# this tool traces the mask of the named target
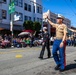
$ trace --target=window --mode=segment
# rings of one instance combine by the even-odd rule
[[[54,19],[54,23],[56,23],[56,19]]]
[[[35,21],[35,17],[34,16],[33,21]]]
[[[39,7],[37,5],[37,13],[39,13]]]
[[[33,13],[35,13],[35,6],[33,6]]]
[[[39,11],[40,13],[41,15],[42,13],[42,9],[41,7]]]
[[[15,0],[15,5],[19,6],[18,5],[18,0]]]
[[[31,17],[29,17],[30,22],[31,21]]]
[[[25,2],[24,6],[24,10],[27,10],[27,4]]]
[[[0,3],[6,3],[8,1],[6,0],[0,0]]]
[[[42,25],[42,19],[40,17],[40,22]]]
[[[6,0],[4,0],[2,1],[6,2]]]
[[[38,23],[39,22],[39,18],[37,18]]]
[[[31,5],[28,5],[26,2],[24,5],[24,10],[31,12]]]
[[[51,18],[52,23],[53,22],[53,18]]]
[[[2,18],[2,10],[0,8],[0,21]]]
[[[28,16],[25,16],[24,19],[24,21],[27,21],[28,20]]]
[[[21,13],[19,13],[20,19],[20,21],[23,21],[23,14]]]
[[[18,12],[15,12],[15,15],[18,16]]]
[[[19,2],[19,4],[17,4],[21,7],[23,7],[23,0],[18,0]]]
[[[0,2],[2,2],[6,3],[6,0],[0,0]]]
[[[28,5],[28,11],[32,12],[31,11],[31,5]]]
[[[37,13],[43,14],[42,13],[42,7],[37,6]]]
[[[2,18],[5,19],[6,19],[7,15],[6,10],[2,10]]]

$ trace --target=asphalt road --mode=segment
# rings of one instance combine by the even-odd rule
[[[44,60],[42,60],[38,59],[41,48],[42,47],[35,47],[31,48],[27,47],[28,48],[18,48],[4,49],[0,49],[0,75],[76,75],[76,47],[67,47],[66,52],[67,64],[66,68],[67,70],[61,73],[62,72],[56,71],[54,70],[55,64],[53,58],[47,59],[47,50],[45,51]]]

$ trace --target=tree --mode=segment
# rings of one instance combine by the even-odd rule
[[[37,34],[37,31],[38,33],[41,28],[41,24],[38,22],[26,21],[23,23],[23,26],[25,30],[29,30],[30,29],[36,31],[32,34],[35,35]]]
[[[38,22],[34,22],[33,24],[33,28],[37,33],[41,28],[41,24]]]
[[[31,21],[25,21],[23,24],[24,29],[28,30],[29,29],[33,30],[33,22]]]

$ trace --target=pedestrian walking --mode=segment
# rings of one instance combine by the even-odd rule
[[[42,35],[43,37],[42,50],[41,50],[39,58],[42,59],[43,59],[44,52],[45,50],[45,46],[47,49],[48,55],[47,55],[49,59],[51,57],[50,46],[49,40],[50,42],[49,33],[47,31],[47,27],[43,27],[43,31]]]
[[[50,24],[51,25],[56,28],[56,38],[53,44],[53,52],[52,50],[54,60],[56,64],[55,70],[60,70],[58,71],[63,72],[65,69],[66,63],[65,59],[66,61],[65,56],[65,47],[66,47],[64,43],[66,42],[67,30],[67,26],[64,24],[63,23],[64,17],[62,15],[58,15],[57,20],[57,24],[56,24],[51,21],[50,20],[46,14],[45,18],[47,18],[47,20]],[[59,56],[57,52],[59,51]]]

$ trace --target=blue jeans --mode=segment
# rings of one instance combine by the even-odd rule
[[[60,42],[61,44],[62,40],[55,40],[53,46],[53,52],[52,50],[54,60],[57,65],[60,65],[60,69],[64,69],[65,68],[64,61],[65,63],[65,59],[64,52],[65,54],[64,49],[64,45],[61,49],[60,46]],[[59,56],[57,52],[57,51],[59,51]]]

